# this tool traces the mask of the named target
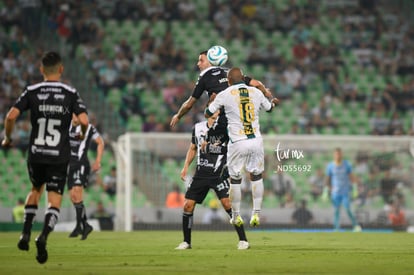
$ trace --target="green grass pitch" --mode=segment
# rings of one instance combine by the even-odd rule
[[[177,251],[173,249],[182,241],[182,233],[178,231],[139,231],[129,233],[107,232],[93,232],[86,241],[68,238],[68,233],[52,232],[48,241],[49,261],[43,265],[38,264],[35,259],[36,249],[32,238],[29,251],[19,251],[16,245],[19,236],[18,232],[0,233],[0,274],[152,274],[300,274],[414,274],[414,235],[407,233],[352,233],[348,232],[328,233],[308,233],[251,231],[247,232],[251,248],[245,251],[236,250],[237,240],[235,232],[201,232],[193,230],[192,250]],[[31,235],[36,236],[37,231]]]

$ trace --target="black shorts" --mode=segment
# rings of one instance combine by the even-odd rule
[[[82,164],[81,163],[79,164],[70,164],[69,166],[68,179],[68,190],[72,189],[72,187],[76,186],[87,187],[89,182],[90,167],[89,163],[85,164],[86,163]]]
[[[37,188],[41,187],[44,184],[46,184],[46,191],[54,191],[62,195],[63,195],[64,191],[64,187],[67,179],[68,163],[52,164],[38,163],[34,163],[28,162],[27,166],[28,166],[29,175],[33,186]]]
[[[229,184],[228,179],[216,178],[201,178],[193,177],[192,181],[189,186],[185,195],[185,199],[190,199],[196,201],[196,203],[202,203],[207,195],[210,189],[214,190],[218,198],[218,199],[227,198],[229,197]]]

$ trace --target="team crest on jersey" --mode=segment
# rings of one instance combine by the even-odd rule
[[[64,94],[55,94],[54,97],[56,100],[64,100],[65,96]]]
[[[37,94],[38,99],[40,100],[44,100],[48,99],[50,94]]]

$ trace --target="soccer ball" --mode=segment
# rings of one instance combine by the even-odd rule
[[[207,58],[210,63],[215,66],[220,66],[224,65],[227,61],[228,59],[228,55],[227,51],[224,47],[216,45],[217,46],[213,46],[208,50],[207,54]]]

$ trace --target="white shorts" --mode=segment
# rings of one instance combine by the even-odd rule
[[[242,174],[243,168],[248,172],[254,175],[260,175],[264,170],[264,154],[263,141],[261,137],[256,138],[243,140],[233,143],[229,143],[228,148],[227,159],[227,163],[230,177],[234,179],[242,179]]]

